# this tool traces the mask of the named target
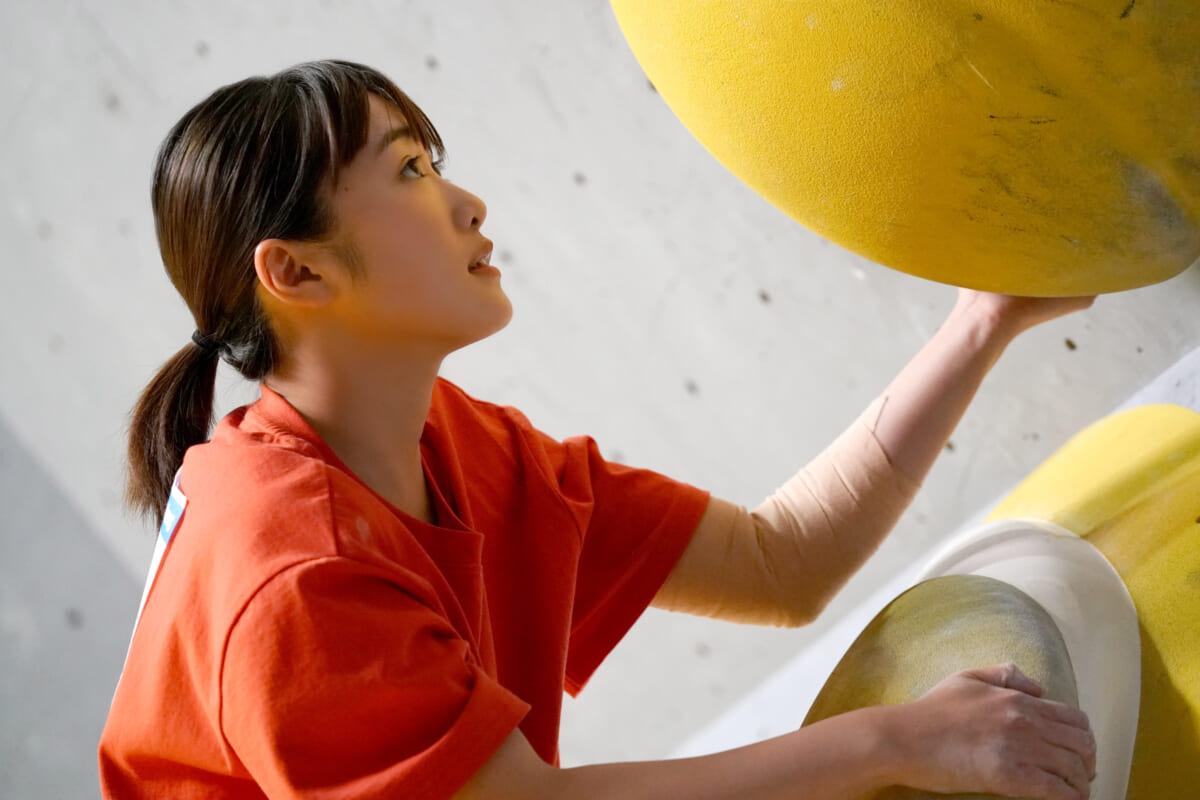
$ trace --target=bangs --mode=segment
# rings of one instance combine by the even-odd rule
[[[348,165],[366,144],[369,135],[370,113],[369,99],[372,94],[394,108],[410,127],[412,137],[438,161],[444,156],[444,146],[440,135],[425,113],[392,81],[377,70],[354,62],[330,60],[301,64],[280,73],[277,77],[282,84],[290,86],[302,93],[312,114],[305,127],[320,127],[325,143],[324,147],[317,148],[326,159],[325,170],[335,185],[340,169]]]

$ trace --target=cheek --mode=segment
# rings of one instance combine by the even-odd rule
[[[373,265],[385,270],[394,270],[409,265],[427,264],[432,260],[443,260],[448,256],[443,250],[450,234],[441,230],[441,224],[435,215],[423,213],[420,207],[409,205],[402,207],[382,200],[375,203],[364,203],[354,218],[353,228],[368,269]]]

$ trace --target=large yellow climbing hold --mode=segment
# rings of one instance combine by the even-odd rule
[[[1200,258],[1200,3],[1195,0],[836,0],[611,0],[618,23],[647,76],[679,119],[718,160],[771,203],[822,236],[883,265],[934,280],[991,291],[1048,296],[1113,292],[1166,280]]]

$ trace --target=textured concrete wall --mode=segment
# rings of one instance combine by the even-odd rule
[[[483,197],[491,209],[485,225],[517,314],[509,329],[450,360],[445,373],[477,395],[516,405],[552,434],[591,433],[613,459],[655,468],[739,502],[755,503],[834,436],[929,336],[953,301],[954,290],[887,271],[826,243],[766,204],[715,163],[676,121],[637,68],[603,0],[418,2],[62,0],[0,0],[0,241],[5,242],[0,312],[0,452],[4,483],[0,511],[0,795],[18,797],[93,796],[94,748],[130,632],[153,534],[119,509],[125,415],[153,371],[186,341],[194,325],[161,271],[147,199],[153,153],[165,131],[187,108],[220,84],[310,58],[345,57],[383,68],[428,112],[448,143],[447,176]],[[1194,269],[1165,285],[1101,300],[1092,311],[1032,331],[1001,362],[893,539],[835,603],[831,618],[1022,475],[1084,423],[1105,412],[1195,345],[1200,335],[1200,279]],[[652,612],[636,627],[580,699],[567,705],[562,744],[566,763],[661,756],[813,639],[826,622],[798,632],[750,629]],[[226,375],[219,397],[225,409],[249,393]]]

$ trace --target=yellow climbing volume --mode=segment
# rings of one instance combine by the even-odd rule
[[[1182,271],[1200,256],[1200,4],[1194,0],[978,0],[971,2],[924,0],[611,0],[617,21],[639,63],[666,103],[713,156],[767,200],[817,233],[877,263],[934,280],[985,290],[1048,296],[1112,292],[1162,281]]]

